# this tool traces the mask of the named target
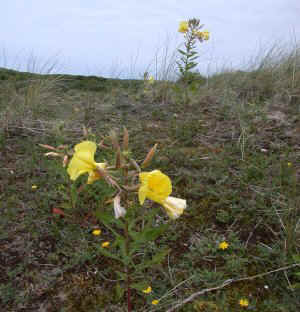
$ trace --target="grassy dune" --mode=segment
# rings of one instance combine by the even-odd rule
[[[0,311],[126,311],[126,298],[117,291],[118,277],[114,274],[119,265],[96,253],[94,248],[103,240],[110,240],[111,236],[94,217],[96,209],[113,209],[107,202],[111,191],[101,182],[89,186],[80,194],[75,208],[70,209],[69,190],[70,181],[60,160],[44,157],[45,150],[38,144],[66,145],[68,150],[85,138],[82,129],[83,125],[89,130],[88,138],[101,142],[112,128],[120,133],[125,125],[130,133],[130,146],[137,159],[142,161],[151,146],[158,142],[158,151],[150,168],[159,168],[171,177],[175,196],[187,199],[188,208],[182,217],[171,223],[169,235],[158,239],[153,248],[153,255],[158,246],[169,246],[170,252],[164,263],[153,267],[145,273],[151,281],[153,292],[149,297],[133,292],[134,311],[171,311],[177,304],[176,311],[223,311],[295,312],[300,310],[300,119],[300,52],[298,48],[287,54],[268,54],[248,71],[224,71],[206,79],[201,78],[184,87],[180,82],[156,81],[152,86],[137,80],[125,80],[63,75],[40,75],[0,69],[0,226]],[[101,238],[95,237],[90,232],[99,225],[103,231]],[[65,211],[65,218],[53,213],[53,207]],[[157,222],[170,222],[162,212],[157,218]],[[243,298],[249,301],[249,307],[241,307],[238,301]],[[227,249],[221,250],[218,245],[225,240],[229,245]],[[161,299],[159,305],[151,306],[151,299]],[[105,151],[99,150],[96,159],[101,157]]]

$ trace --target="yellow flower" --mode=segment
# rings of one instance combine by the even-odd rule
[[[182,21],[181,23],[180,21],[178,32],[185,33],[188,31],[188,22],[186,21]]]
[[[141,186],[138,191],[139,201],[141,205],[143,204],[145,199],[147,198],[161,204],[172,192],[172,186],[170,178],[159,170],[154,170],[150,172],[140,172],[139,177],[141,182]]]
[[[292,165],[291,161],[290,163],[289,161],[287,164],[288,167],[291,167]]]
[[[97,229],[93,230],[92,234],[96,236],[97,236],[101,234],[101,230],[100,229]]]
[[[142,172],[139,176],[141,183],[138,193],[139,199],[140,204],[143,205],[145,199],[147,198],[156,202],[162,205],[165,209],[167,213],[170,218],[175,219],[179,217],[183,212],[186,207],[186,200],[169,196],[172,191],[172,186],[171,181],[169,177],[158,170],[154,170],[150,172]]]
[[[104,242],[100,245],[104,248],[105,248],[109,247],[110,243],[111,242],[105,241],[107,242]]]
[[[143,293],[147,294],[151,293],[152,289],[151,286],[148,286],[147,288],[143,290]]]
[[[32,187],[30,187],[34,190],[37,189],[37,185],[32,185]]]
[[[208,31],[204,31],[203,30],[202,35],[203,40],[209,40],[210,36],[210,33]]]
[[[159,302],[160,301],[156,299],[152,301],[152,305],[157,305]]]
[[[240,306],[244,307],[248,307],[249,305],[249,301],[246,299],[240,299],[239,302]]]
[[[107,163],[96,163],[94,160],[94,156],[97,147],[95,143],[90,141],[83,141],[75,146],[75,152],[69,164],[67,171],[70,176],[71,180],[75,180],[81,175],[85,173],[89,173],[89,175],[87,183],[90,184],[97,180],[101,178],[100,174],[97,170],[97,168],[105,169]]]
[[[223,250],[227,249],[229,245],[226,241],[224,241],[219,244],[219,248]]]

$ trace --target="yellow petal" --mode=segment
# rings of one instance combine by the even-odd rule
[[[104,248],[109,247],[110,243],[111,242],[106,241],[107,242],[104,242],[100,245]]]
[[[142,186],[139,188],[138,195],[140,204],[143,205],[144,202],[146,197],[147,192],[147,188],[146,186]]]
[[[101,230],[100,229],[97,229],[93,230],[92,234],[96,236],[97,236],[101,234]]]
[[[169,177],[158,170],[155,170],[150,172],[144,172],[140,173],[139,177],[142,184],[139,190],[139,200],[141,204],[144,202],[145,198],[147,198],[161,204],[172,192],[172,186],[171,181]]]
[[[90,173],[96,168],[96,164],[94,160],[94,156],[96,149],[96,144],[93,142],[89,141],[85,141],[81,143],[80,143],[75,146],[75,152],[69,164],[67,171],[70,176],[71,180],[75,180],[82,174],[86,173],[86,172]]]
[[[142,172],[139,174],[139,178],[142,184],[145,184],[147,180],[147,176],[148,177],[150,173],[148,172]]]
[[[74,156],[85,162],[90,164],[91,166],[95,166],[94,156],[97,147],[95,143],[90,141],[84,141],[84,142],[77,144],[74,149],[75,149],[75,153]]]
[[[159,203],[160,203],[170,195],[172,191],[172,186],[171,181],[169,177],[158,170],[151,171],[147,178],[147,187],[148,189],[146,197],[150,199]]]
[[[152,292],[152,290],[151,286],[148,286],[147,288],[143,290],[143,294],[144,293],[148,294]]]
[[[188,31],[188,23],[187,21],[184,21],[180,22],[178,31],[182,33],[184,33]]]
[[[85,173],[87,172],[91,172],[94,170],[95,166],[91,165],[91,164],[81,160],[74,155],[69,164],[67,171],[70,176],[71,180],[76,180],[80,175]]]
[[[186,200],[169,196],[166,199],[162,204],[166,211],[168,215],[171,219],[177,219],[183,212],[185,208],[186,210],[187,203],[186,205]]]
[[[75,152],[84,151],[82,150],[86,151],[89,151],[94,154],[95,152],[97,147],[95,142],[89,141],[84,141],[78,144],[74,147]]]
[[[89,171],[89,175],[88,179],[87,184],[91,184],[93,183],[97,180],[101,179],[102,177],[99,172],[95,169],[91,171]],[[95,163],[96,167],[98,167],[102,169],[105,169],[106,167],[106,163]]]

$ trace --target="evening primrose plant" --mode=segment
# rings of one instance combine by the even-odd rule
[[[177,49],[181,56],[177,63],[179,71],[181,75],[181,79],[187,83],[190,74],[192,69],[196,67],[198,64],[196,60],[199,58],[196,48],[197,41],[201,43],[210,39],[210,34],[207,30],[201,31],[199,30],[204,26],[200,24],[200,19],[193,18],[188,20],[189,21],[184,21],[180,22],[178,31],[183,34],[185,42],[184,43],[184,49]]]
[[[100,180],[104,181],[112,190],[111,195],[112,211],[100,209],[96,213],[96,217],[111,235],[113,239],[97,245],[96,249],[98,253],[119,263],[120,270],[114,270],[118,279],[116,290],[117,296],[121,299],[126,291],[127,295],[127,310],[132,312],[132,290],[135,289],[141,296],[145,296],[148,303],[151,304],[153,300],[157,300],[152,294],[151,277],[146,274],[150,267],[160,264],[169,253],[169,249],[162,245],[154,255],[150,249],[155,243],[156,239],[166,231],[169,223],[158,224],[156,216],[159,212],[159,206],[153,205],[152,202],[158,203],[164,210],[171,220],[179,218],[183,213],[187,205],[186,200],[170,196],[172,192],[172,183],[169,177],[158,169],[150,171],[144,171],[151,161],[156,151],[157,145],[153,146],[140,164],[132,157],[132,153],[129,148],[129,133],[124,127],[123,141],[121,146],[115,132],[111,131],[109,135],[114,162],[110,164],[106,162],[96,162],[94,157],[98,146],[95,142],[86,140],[77,144],[74,149],[74,153],[68,164],[67,173],[76,186],[76,180],[81,176],[87,174],[86,184],[96,184]],[[98,229],[92,233],[101,237],[102,230]],[[99,146],[104,148],[103,141]]]

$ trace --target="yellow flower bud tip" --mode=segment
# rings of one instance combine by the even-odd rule
[[[105,248],[109,247],[110,243],[111,242],[105,241],[107,242],[104,242],[100,245],[104,248]]]
[[[101,234],[101,230],[100,229],[97,229],[93,230],[92,234],[96,236],[99,236]]]
[[[152,305],[157,305],[159,302],[160,301],[156,299],[152,301]]]
[[[225,241],[221,242],[219,245],[219,249],[220,249],[224,250],[228,248],[229,244]]]
[[[32,187],[32,191],[33,190],[37,189],[37,185],[32,185],[31,189]]]
[[[152,292],[152,290],[151,286],[148,286],[147,288],[143,290],[143,293],[148,294]]]
[[[239,301],[239,305],[242,307],[248,307],[249,305],[249,301],[248,300],[243,298],[244,299],[240,299]]]
[[[189,26],[187,21],[182,21],[181,23],[180,21],[178,32],[182,33],[186,33],[188,30],[188,28]]]

